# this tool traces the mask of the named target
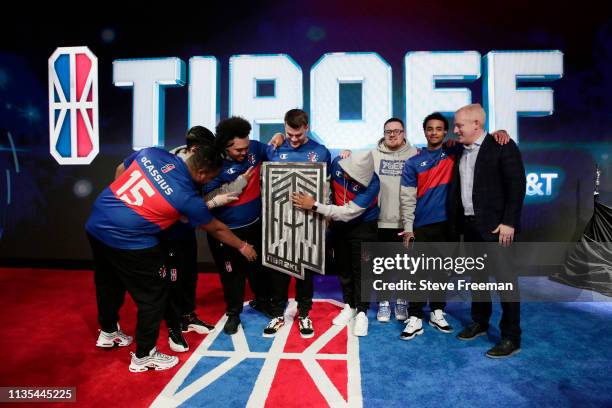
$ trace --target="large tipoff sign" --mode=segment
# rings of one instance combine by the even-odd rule
[[[318,202],[324,202],[326,171],[326,163],[286,163],[264,162],[262,168],[263,246],[262,261],[264,265],[304,280],[305,269],[324,274],[325,258],[325,218],[319,214],[294,207],[291,201],[291,195],[295,192],[304,192],[314,196]]]
[[[450,114],[473,100],[470,89],[456,86],[482,79],[482,100],[486,111],[489,129],[505,129],[515,140],[519,140],[518,118],[525,116],[548,116],[554,113],[553,89],[529,84],[553,81],[563,76],[563,53],[556,50],[536,51],[491,51],[483,57],[476,51],[442,52],[408,52],[404,58],[404,86],[405,112],[394,111],[392,104],[392,67],[375,52],[325,54],[310,68],[310,100],[311,132],[330,149],[363,149],[373,144],[372,135],[378,135],[385,120],[393,116],[406,117],[406,136],[412,144],[421,145],[426,143],[421,127],[423,117],[434,111]],[[131,90],[133,94],[132,146],[135,150],[151,146],[164,146],[165,92],[167,88],[188,86],[188,126],[200,125],[213,129],[219,119],[219,62],[213,56],[197,56],[189,59],[188,64],[178,57],[117,60],[113,61],[113,85]],[[229,59],[229,114],[245,117],[253,126],[253,138],[259,140],[259,124],[283,124],[284,113],[291,108],[304,108],[303,70],[288,54],[270,55],[236,55]],[[64,65],[50,62],[50,82],[62,83],[61,75],[55,76]],[[51,126],[53,144],[59,128],[75,140],[76,126],[61,127]],[[65,78],[73,82],[82,76],[77,60],[76,71],[65,67]],[[83,47],[59,48],[51,59],[59,53],[70,56]],[[54,87],[67,95],[68,84]],[[60,108],[50,91],[50,105]],[[70,111],[73,117],[84,112],[73,107]],[[84,162],[61,159],[54,155],[63,164]],[[59,102],[82,103],[71,95],[71,99]],[[452,87],[443,85],[448,82],[454,83]]]

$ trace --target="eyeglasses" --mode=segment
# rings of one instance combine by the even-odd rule
[[[389,136],[393,134],[394,135],[400,135],[405,131],[402,129],[393,129],[391,130],[384,130],[384,135]]]

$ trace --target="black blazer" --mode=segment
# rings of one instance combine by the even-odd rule
[[[491,135],[487,134],[479,150],[475,164],[472,200],[475,214],[476,224],[484,240],[493,241],[498,240],[498,235],[490,233],[501,223],[515,228],[515,233],[519,233],[521,212],[526,190],[525,170],[519,149],[513,140],[503,146],[498,144]],[[462,232],[464,210],[461,198],[461,184],[459,167],[463,150],[457,159],[453,171],[453,176],[449,185],[448,202],[448,216],[452,232],[457,233]]]

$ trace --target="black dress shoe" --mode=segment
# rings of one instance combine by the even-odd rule
[[[492,348],[486,352],[486,356],[490,358],[506,358],[518,353],[521,351],[520,346],[521,345],[509,339],[503,339]]]
[[[235,334],[238,330],[238,326],[239,326],[241,322],[239,316],[237,315],[228,315],[228,317],[223,329],[223,330],[226,334],[231,335]]]
[[[468,340],[472,340],[479,336],[486,335],[488,327],[486,327],[479,323],[474,322],[469,325],[462,330],[457,336],[458,339],[466,341]]]

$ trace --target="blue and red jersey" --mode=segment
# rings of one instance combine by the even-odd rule
[[[415,212],[414,227],[419,227],[447,220],[446,200],[454,164],[463,146],[459,144],[451,148],[442,147],[436,150],[423,149],[416,155],[407,160],[402,173],[401,186],[417,188],[417,200]]]
[[[366,211],[356,218],[348,222],[350,223],[375,221],[379,218],[380,209],[378,205],[378,197],[380,190],[380,181],[378,175],[374,174],[368,186],[364,186],[354,181],[347,180],[345,177],[345,172],[339,164],[340,157],[336,157],[333,162],[331,168],[332,173],[331,178],[331,186],[333,194],[333,203],[337,206],[343,206],[351,201],[355,204],[362,208],[366,208]]]
[[[327,171],[329,175],[331,164],[331,155],[328,149],[324,146],[310,139],[306,143],[294,149],[287,140],[270,155],[269,160],[276,162],[323,162],[327,164]]]
[[[230,229],[240,228],[251,224],[257,221],[261,215],[261,191],[260,180],[261,166],[263,161],[267,160],[273,149],[273,148],[258,141],[250,140],[247,156],[242,162],[235,161],[228,159],[224,159],[221,173],[213,180],[204,186],[204,192],[207,193],[216,189],[224,184],[232,182],[247,171],[250,167],[254,168],[253,175],[237,200],[224,206],[213,209],[212,212],[216,218],[228,225]]]
[[[94,203],[93,211],[86,224],[86,231],[110,247],[133,250],[149,248],[158,244],[158,234],[172,225],[183,216],[187,217],[193,227],[211,222],[213,218],[199,192],[199,188],[193,180],[185,163],[180,157],[157,148],[146,148],[132,154],[124,161],[125,171],[110,186],[103,190]]]

